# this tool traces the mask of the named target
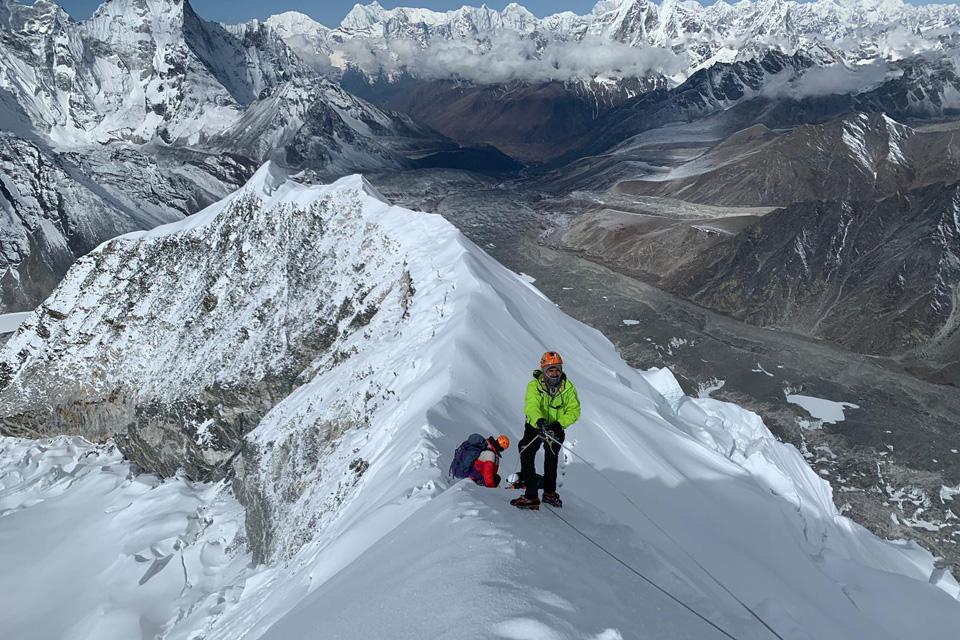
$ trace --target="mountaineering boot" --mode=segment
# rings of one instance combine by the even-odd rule
[[[540,500],[536,498],[532,499],[522,495],[521,497],[511,500],[510,504],[520,509],[535,510],[539,510]]]
[[[544,491],[543,496],[543,502],[553,507],[558,508],[562,508],[562,501],[558,493],[554,492],[548,492]]]

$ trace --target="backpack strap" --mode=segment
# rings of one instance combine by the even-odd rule
[[[492,436],[489,436],[486,441],[488,448],[494,453],[496,460],[497,465],[499,465],[501,458],[501,452],[496,445],[494,440]]]

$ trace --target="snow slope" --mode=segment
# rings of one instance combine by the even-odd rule
[[[836,512],[828,485],[809,468],[797,450],[776,441],[755,414],[718,400],[686,398],[670,371],[630,369],[601,334],[564,315],[534,287],[487,256],[441,217],[390,206],[357,175],[326,186],[302,186],[268,164],[237,194],[189,219],[121,239],[147,261],[162,264],[172,258],[151,254],[151,246],[227,241],[243,244],[242,229],[229,216],[245,215],[231,203],[258,199],[262,216],[278,216],[283,222],[258,229],[258,242],[246,248],[245,268],[261,268],[263,257],[318,230],[311,215],[367,231],[312,237],[319,256],[335,241],[340,257],[351,260],[375,242],[377,264],[353,262],[338,275],[348,285],[351,271],[377,276],[370,293],[378,303],[358,329],[345,331],[298,376],[304,382],[277,403],[248,434],[234,465],[234,491],[246,509],[246,540],[261,564],[239,571],[247,556],[238,549],[203,569],[207,582],[199,596],[188,586],[165,623],[149,619],[170,638],[667,638],[773,638],[810,638],[949,638],[960,622],[957,583],[915,544],[882,541]],[[97,301],[156,265],[97,261],[110,242],[74,268],[92,270],[83,297],[62,287],[46,304],[63,318],[55,323],[41,308],[17,332],[0,355],[8,372],[3,388],[43,394],[43,371],[95,365],[100,382],[122,374],[148,386],[161,378],[184,388],[238,347],[236,332],[209,334],[203,366],[171,366],[181,335],[204,328],[166,323],[148,355],[129,348],[98,362],[99,350],[109,351]],[[583,419],[570,429],[562,474],[563,512],[518,512],[506,503],[513,493],[446,479],[451,450],[470,432],[507,433],[516,443],[522,431],[522,392],[532,366],[546,348],[561,351],[584,405]],[[84,495],[85,482],[95,483],[107,501],[121,494],[93,469],[54,498],[40,490],[41,503],[22,497],[75,463],[20,453],[0,456],[0,474],[36,468],[37,483],[5,483],[2,496],[17,501],[17,511],[0,513],[6,531],[20,532],[13,544],[0,545],[0,563],[22,572],[38,549],[23,542],[26,531],[45,536],[73,513],[85,513],[86,530],[108,530],[115,516]],[[79,592],[103,589],[101,598],[142,621],[146,614],[119,595],[138,590],[131,570],[92,561],[68,576]],[[313,304],[321,315],[329,293],[306,286],[273,299],[272,311],[296,329]],[[206,494],[215,490],[173,479],[159,487],[181,487],[184,510],[193,512],[197,495],[222,506],[213,522],[229,529],[229,507]],[[72,608],[51,617],[74,638],[126,638],[121,627],[88,632]],[[47,596],[39,590],[20,594],[16,613],[0,610],[0,625],[45,608]],[[113,326],[150,314],[152,302],[172,296],[159,285]],[[233,320],[249,329],[244,353],[255,353],[265,334],[252,313]],[[145,497],[130,495],[131,508],[163,521],[178,518]],[[189,287],[205,288],[204,273],[181,270],[176,300],[188,300]],[[173,581],[198,568],[169,561],[153,578]],[[2,445],[18,452],[35,445],[9,438]],[[516,448],[505,456],[503,472],[517,466]],[[113,537],[76,547],[115,547]],[[225,305],[231,298],[228,279],[218,294]],[[226,269],[212,254],[209,265],[191,269]],[[253,277],[268,292],[277,283]],[[673,595],[674,601],[637,574]],[[196,428],[198,443],[208,427]],[[304,340],[294,329],[287,339]]]
[[[156,638],[171,619],[208,598],[230,597],[230,587],[214,595],[225,575],[243,572],[246,558],[232,549],[242,531],[242,508],[221,485],[196,485],[180,479],[164,481],[148,474],[135,475],[115,447],[88,443],[78,438],[61,437],[45,441],[0,439],[0,546],[4,569],[0,574],[0,587],[4,595],[2,614],[5,637],[28,639],[111,638]]]

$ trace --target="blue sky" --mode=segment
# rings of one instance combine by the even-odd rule
[[[254,18],[265,18],[272,14],[288,10],[300,11],[329,26],[336,26],[357,0],[283,0],[268,2],[261,0],[190,0],[198,14],[208,19],[231,23],[241,22]],[[581,14],[588,12],[597,0],[528,0],[521,3],[534,13],[541,16],[564,10],[570,10]],[[483,0],[468,2],[461,0],[410,0],[403,2],[380,0],[383,7],[412,6],[442,10],[456,8],[465,4],[479,5]],[[88,17],[101,4],[100,0],[54,0],[75,18],[80,19]],[[485,0],[488,6],[500,9],[512,0]],[[908,0],[916,4],[922,4],[925,0]]]

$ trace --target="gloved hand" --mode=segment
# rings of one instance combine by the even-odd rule
[[[539,418],[536,423],[536,428],[542,431],[545,428],[546,424],[546,420],[543,418]]]
[[[563,436],[563,428],[559,422],[554,421],[547,426],[546,429],[550,436],[554,438],[555,440],[560,441]]]

